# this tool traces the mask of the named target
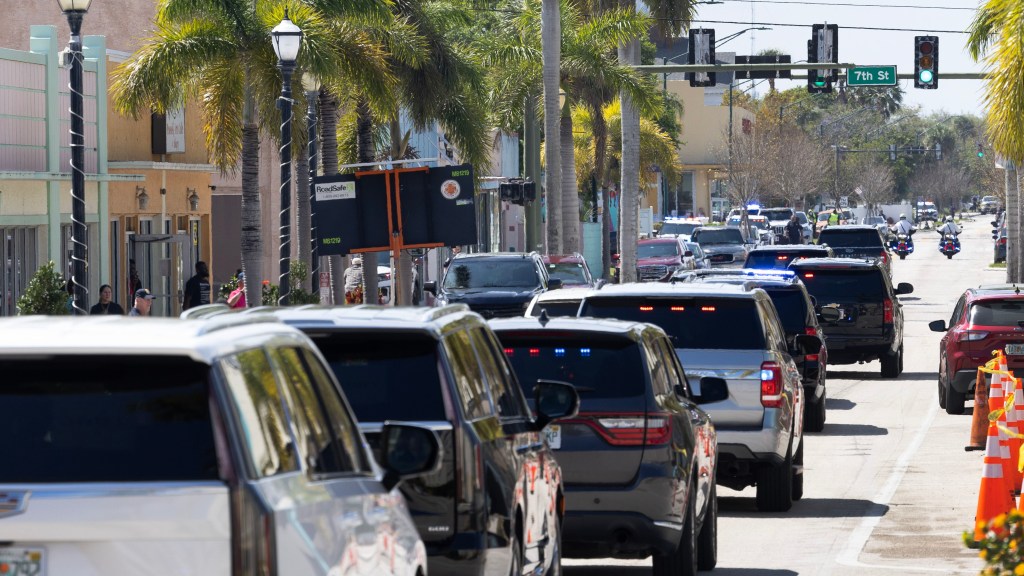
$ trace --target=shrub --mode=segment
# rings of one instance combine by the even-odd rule
[[[66,290],[66,282],[60,273],[56,270],[54,262],[51,261],[38,269],[30,281],[24,294],[18,299],[17,306],[19,315],[69,315],[67,303],[69,296]]]
[[[979,549],[979,555],[987,564],[981,572],[982,576],[1024,576],[1024,521],[1024,515],[1015,509],[1006,514],[1002,514],[993,519],[985,526],[986,530],[983,538],[976,544],[973,533],[965,532],[962,536],[967,547]]]

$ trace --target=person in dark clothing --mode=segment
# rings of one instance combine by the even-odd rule
[[[105,284],[100,287],[99,302],[90,308],[90,315],[122,315],[125,313],[122,307],[117,303],[112,301],[112,286]]]
[[[187,281],[184,292],[182,309],[187,310],[194,307],[211,303],[211,287],[208,266],[204,261],[198,261],[195,266],[196,274]]]
[[[795,214],[786,225],[785,230],[788,241],[791,244],[803,244],[803,232],[802,227],[797,216]]]

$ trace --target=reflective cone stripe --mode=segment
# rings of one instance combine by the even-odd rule
[[[1013,465],[1011,459],[1009,437],[1003,429],[1007,424],[1006,417],[1004,387],[1003,388],[1004,376],[998,373],[992,375],[992,382],[989,392],[989,407],[990,413],[1000,411],[1001,413],[997,420],[990,426],[988,443],[992,442],[991,435],[996,435],[998,444],[995,448],[995,455],[1000,459],[1003,467],[1002,478],[1006,479],[1008,488],[1017,485],[1008,483],[1013,477]],[[990,453],[990,448],[986,450],[986,454]]]
[[[1022,443],[1024,443],[1020,436],[1024,428],[1024,386],[1021,379],[1015,378],[1008,378],[1013,386],[1013,394],[1012,409],[1008,411],[1012,413],[1013,421],[1008,420],[1008,427],[1014,434],[1009,439],[1010,456],[1012,465],[1012,486],[1019,490],[1024,479],[1024,475],[1021,471],[1020,455]]]
[[[986,453],[984,458],[983,473],[980,484],[977,509],[975,520],[976,526],[974,536],[975,542],[984,539],[985,528],[991,519],[1014,508],[1015,503],[1010,495],[1010,490],[1003,472],[1003,459],[999,456],[1000,446],[997,425],[993,422],[989,427],[986,445]]]

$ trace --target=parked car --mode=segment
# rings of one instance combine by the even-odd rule
[[[877,360],[881,360],[881,377],[896,378],[903,372],[903,349],[904,319],[902,306],[897,296],[913,293],[913,286],[908,283],[900,283],[894,287],[891,278],[878,259],[855,260],[848,258],[811,259],[794,262],[790,267],[804,283],[808,292],[815,300],[816,306],[838,308],[840,317],[836,320],[822,322],[830,364],[849,364]]]
[[[919,223],[928,221],[933,222],[938,221],[938,211],[934,202],[928,201],[920,201],[916,203],[915,217],[915,221]]]
[[[542,257],[547,268],[549,279],[555,279],[560,280],[563,287],[596,287],[598,283],[591,274],[585,258],[579,253],[558,255],[546,255]]]
[[[134,319],[112,316],[73,318],[30,316],[0,320],[0,362],[5,378],[0,394],[4,463],[0,468],[0,541],[0,571],[9,574],[272,574],[307,575],[340,574],[425,575],[427,555],[400,493],[392,490],[400,480],[433,473],[445,453],[431,428],[393,423],[381,428],[380,466],[374,462],[338,383],[309,339],[289,326],[236,313],[204,320]]]
[[[862,259],[877,259],[890,277],[892,273],[892,257],[889,246],[884,240],[877,228],[867,225],[845,225],[841,226],[831,226],[822,231],[818,240],[818,245],[826,245],[833,250],[835,256],[839,258]]]
[[[437,306],[458,303],[463,303],[486,318],[497,317],[521,316],[532,299],[536,294],[561,287],[561,279],[550,277],[542,257],[535,252],[527,253],[491,253],[457,254],[446,269],[435,300]]]
[[[692,392],[666,333],[654,325],[636,322],[559,317],[546,322],[523,318],[494,320],[490,322],[521,382],[532,382],[546,379],[569,382],[581,392],[580,414],[551,427],[547,437],[561,466],[565,488],[565,512],[562,541],[566,556],[592,558],[653,556],[655,575],[695,574],[697,569],[710,570],[717,564],[717,500],[716,493],[717,440],[713,423],[698,405],[726,400],[729,394],[725,381],[716,377],[701,378],[701,397]]]
[[[710,258],[704,251],[698,243],[694,242],[685,242],[684,244],[688,251],[692,252],[695,265],[695,269],[707,269],[711,268]]]
[[[775,269],[784,270],[788,268],[791,263],[797,260],[809,258],[833,257],[834,253],[830,247],[825,245],[804,244],[806,245],[787,245],[759,246],[752,249],[748,255],[743,267],[747,269]]]
[[[719,462],[716,483],[737,490],[756,485],[756,506],[763,511],[787,511],[803,494],[803,421],[805,401],[800,373],[786,343],[785,332],[771,299],[764,290],[743,286],[709,283],[692,283],[610,285],[585,297],[580,316],[650,322],[664,329],[669,336],[692,384],[705,376],[717,376],[726,379],[730,394],[727,400],[702,405],[714,422],[719,442]],[[813,335],[797,336],[799,348],[806,354],[820,351],[822,341]]]
[[[451,575],[560,573],[559,529],[564,495],[560,467],[541,436],[551,421],[575,414],[579,398],[570,384],[530,381],[537,408],[536,415],[531,414],[520,385],[486,321],[462,304],[442,308],[310,307],[263,309],[269,314],[306,332],[326,358],[331,370],[338,376],[369,441],[378,450],[383,449],[378,432],[389,421],[419,422],[437,432],[446,457],[437,473],[405,484],[402,489],[424,542],[431,574]]]
[[[771,226],[767,218],[763,216],[753,215],[748,215],[747,219],[748,223],[746,229],[740,216],[731,217],[726,223],[726,227],[745,230],[744,234],[754,240],[754,244],[775,244],[775,236]]]
[[[709,227],[698,229],[693,236],[693,241],[697,242],[708,256],[711,266],[740,266],[745,262],[749,250],[756,244],[756,240],[752,240],[738,228]]]
[[[689,218],[665,218],[661,228],[657,236],[660,238],[679,238],[685,242],[690,241],[693,231],[704,225],[701,220]]]
[[[993,221],[993,239],[994,243],[993,252],[993,259],[995,263],[1005,262],[1007,251],[1007,227],[1004,219],[1001,225],[998,221]]]
[[[763,289],[770,297],[784,329],[791,355],[799,360],[805,399],[804,431],[822,432],[826,419],[826,381],[827,351],[823,341],[820,350],[805,356],[797,347],[797,336],[806,334],[824,338],[812,298],[794,272],[787,270],[716,269],[679,273],[673,278],[673,282],[702,282],[734,284]],[[826,309],[827,315],[833,309]]]
[[[980,213],[984,214],[988,213],[997,214],[1001,208],[1001,203],[998,197],[990,195],[982,196],[979,206]]]
[[[687,250],[682,240],[678,238],[654,238],[637,241],[637,277],[639,281],[666,281],[676,272],[683,269],[692,269],[696,267],[692,252]]]
[[[950,414],[959,414],[963,412],[966,398],[973,395],[977,368],[992,359],[992,353],[997,350],[1004,350],[1009,368],[1013,372],[1024,375],[1024,332],[1020,331],[1024,318],[1024,297],[1016,285],[984,285],[964,291],[954,307],[948,325],[943,319],[928,323],[931,330],[945,333],[940,342],[940,351],[938,386],[939,405]]]

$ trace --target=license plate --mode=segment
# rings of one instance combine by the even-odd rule
[[[561,449],[561,430],[559,425],[549,425],[545,430],[548,443],[551,449],[556,450]]]
[[[1024,355],[1024,344],[1007,344],[1005,347],[1005,353],[1008,355]]]
[[[46,576],[46,554],[43,548],[0,547],[0,576]]]

